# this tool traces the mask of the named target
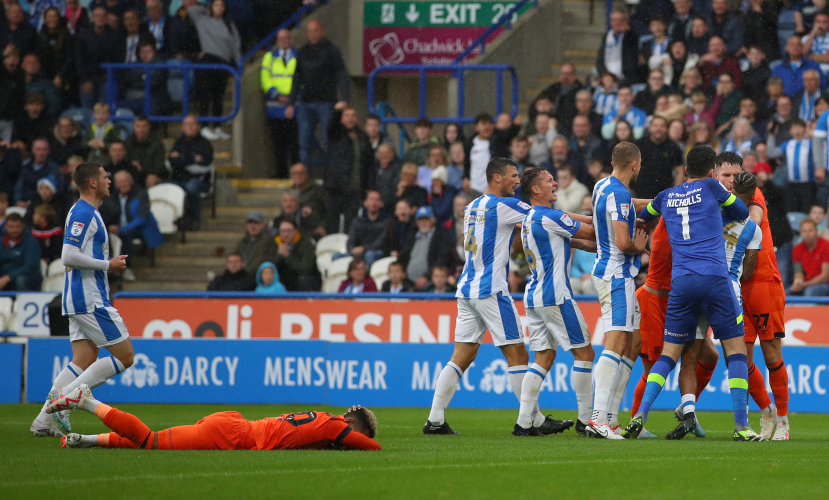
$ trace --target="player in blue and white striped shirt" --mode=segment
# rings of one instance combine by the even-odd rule
[[[618,407],[611,409],[611,401],[616,401],[614,394],[623,394],[635,360],[625,355],[632,342],[633,331],[639,328],[639,310],[635,292],[634,280],[640,265],[640,255],[644,250],[647,243],[647,233],[643,230],[635,230],[635,224],[637,209],[628,189],[629,184],[636,178],[641,168],[641,154],[638,147],[632,143],[622,142],[615,147],[612,153],[613,174],[597,183],[593,195],[593,219],[597,242],[597,257],[593,272],[592,281],[601,305],[603,326],[605,331],[605,347],[594,370],[595,390],[592,417],[586,428],[587,436],[610,439],[622,439],[608,424],[608,413],[618,413]],[[643,208],[647,202],[638,201]]]
[[[423,429],[424,434],[456,434],[445,421],[444,415],[462,375],[474,360],[487,328],[495,345],[499,347],[507,360],[510,384],[516,397],[520,397],[523,378],[528,369],[528,354],[524,345],[523,332],[518,313],[510,294],[507,280],[510,250],[517,225],[521,223],[531,207],[515,198],[515,189],[519,183],[517,164],[511,160],[494,158],[486,166],[487,191],[465,207],[464,245],[466,262],[457,286],[458,313],[455,332],[455,348],[451,359],[441,372],[435,386],[435,393],[429,417]],[[543,433],[559,432],[570,425],[547,418],[537,411],[533,425]]]
[[[596,88],[593,98],[595,104],[594,111],[604,117],[616,108],[617,102],[617,88],[618,80],[616,76],[611,73],[607,72],[602,75],[600,82],[602,84]]]
[[[797,212],[808,212],[816,196],[818,184],[825,180],[825,167],[814,162],[815,154],[811,139],[806,138],[806,123],[798,118],[792,118],[790,128],[791,139],[781,144],[777,147],[772,133],[767,140],[769,158],[785,158],[788,183],[787,190],[787,210]],[[824,121],[822,116],[816,127],[815,137],[819,137],[820,121]]]
[[[571,241],[574,248],[595,252],[596,245],[594,232],[588,217],[564,212],[551,208],[557,197],[555,193],[557,185],[552,176],[546,169],[535,168],[525,170],[521,182],[523,194],[530,200],[533,207],[524,219],[522,227],[522,243],[531,274],[524,296],[524,301],[529,327],[529,349],[535,353],[535,358],[523,380],[518,421],[513,431],[513,435],[524,436],[533,435],[533,412],[537,406],[541,386],[555,359],[558,345],[573,353],[575,360],[572,371],[571,380],[578,402],[579,422],[582,429],[590,419],[593,393],[592,368],[594,353],[584,318],[573,298],[568,275]]]
[[[80,199],[70,210],[66,220],[62,260],[67,269],[63,297],[63,315],[68,316],[73,359],[55,378],[44,408],[62,394],[67,394],[80,385],[85,383],[92,389],[131,366],[134,352],[125,324],[115,308],[111,307],[107,275],[108,270],[123,271],[126,266],[125,254],[109,260],[109,246],[107,229],[97,209],[104,198],[109,197],[111,181],[103,167],[96,163],[83,163],[77,167],[72,177],[80,192]],[[66,432],[71,431],[67,415],[58,413],[53,416],[42,411],[30,428],[34,436],[59,436],[58,424]],[[96,360],[99,347],[105,347],[112,355]]]

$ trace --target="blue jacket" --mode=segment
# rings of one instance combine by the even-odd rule
[[[13,280],[21,275],[40,276],[40,246],[37,240],[27,232],[24,232],[21,240],[19,244],[12,248],[8,248],[5,239],[7,235],[3,235],[3,240],[0,244],[0,276],[8,276]]]
[[[150,210],[150,204],[147,192],[135,186],[128,195],[127,202],[127,225],[119,227],[119,235],[122,239],[128,237],[133,238],[138,230],[149,248],[155,248],[163,244],[164,240],[156,221]],[[107,225],[120,224],[121,212],[120,198],[117,193],[104,201],[100,210]]]
[[[783,93],[791,97],[793,97],[804,88],[803,83],[803,75],[807,70],[816,70],[820,76],[821,81],[820,88],[826,88],[826,77],[821,69],[819,64],[810,60],[802,59],[799,67],[795,69],[790,65],[787,59],[773,69],[772,76],[781,78],[784,86]]]
[[[265,262],[260,265],[256,275],[256,280],[257,286],[255,290],[256,293],[286,293],[287,291],[284,285],[280,281],[278,270],[274,264],[270,262]],[[262,271],[266,268],[272,268],[274,275],[274,279],[270,285],[264,285],[261,278]]]
[[[33,167],[33,160],[31,159],[24,162],[23,167],[14,189],[14,202],[26,201],[30,201],[37,191],[37,184],[40,179],[48,176],[52,178],[52,181],[57,187],[60,174],[59,166],[49,159],[39,170],[35,171]]]

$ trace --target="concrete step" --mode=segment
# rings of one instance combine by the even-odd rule
[[[271,192],[273,193],[237,193],[236,198],[238,206],[243,207],[259,208],[262,207],[266,208],[271,207],[281,207],[281,193]]]
[[[219,231],[223,232],[232,231],[243,232],[245,227],[246,222],[244,217],[239,218],[230,218],[202,219],[201,225],[201,229],[207,231]],[[268,222],[273,219],[266,219],[266,222]]]
[[[202,283],[206,286],[208,279],[208,271],[221,272],[223,266],[219,266],[214,269],[209,269],[198,267],[185,267],[173,269],[167,268],[148,268],[135,271],[136,279],[142,281],[159,282],[159,289],[163,289],[164,284],[171,282],[198,282]]]
[[[157,257],[155,261],[155,268],[162,269],[167,269],[171,268],[175,269],[206,268],[209,270],[221,269],[225,264],[225,257],[195,257],[173,256],[164,256],[162,257]]]
[[[156,250],[156,260],[166,257],[207,258],[226,255],[227,253],[232,252],[235,247],[237,241],[242,237],[242,233],[238,232],[239,235],[236,242],[230,242],[230,244],[226,244],[222,242],[211,244],[202,242],[196,243],[166,243]]]
[[[591,26],[590,21],[590,6],[591,2],[582,0],[565,0],[562,5],[563,7],[563,13],[562,26]],[[599,25],[604,26],[606,13],[604,4],[597,2],[594,4],[593,21],[592,26]]]
[[[601,39],[605,32],[604,27],[578,26],[566,26],[564,30],[562,46],[562,50],[583,50],[590,49],[597,50],[601,43]]]
[[[189,243],[222,243],[220,244],[231,243],[234,245],[242,237],[238,231],[196,231],[186,233],[186,241]]]
[[[123,291],[203,291],[206,289],[208,282],[204,281],[170,282],[161,283],[154,281],[146,281],[124,282],[122,286]]]
[[[244,218],[251,210],[252,208],[236,206],[231,207],[223,206],[218,206],[216,213],[217,219],[233,219]],[[281,209],[279,206],[267,206],[265,207],[257,208],[263,215],[266,219],[275,217],[280,213]]]

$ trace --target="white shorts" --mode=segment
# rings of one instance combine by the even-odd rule
[[[605,333],[612,331],[619,331],[632,332],[640,328],[640,310],[635,294],[635,284],[633,278],[613,278],[607,281],[592,275],[592,282],[597,293],[602,313],[602,321]]]
[[[99,347],[105,347],[117,344],[129,338],[128,332],[124,322],[117,310],[112,307],[96,308],[95,313],[78,314],[69,316],[70,341],[89,340]]]
[[[702,340],[706,338],[710,325],[704,313],[701,313],[697,326],[695,338],[697,340]],[[742,308],[741,285],[731,279],[730,281],[739,305],[739,315],[742,316],[743,312]]]
[[[529,332],[529,345],[530,351],[537,352],[550,349],[555,350],[559,344],[565,351],[590,345],[590,337],[587,330],[586,322],[576,303],[570,300],[566,300],[562,305],[533,308],[528,308],[527,313]]]
[[[481,344],[485,331],[489,330],[495,346],[523,343],[523,330],[516,307],[511,296],[500,293],[479,299],[457,299],[458,313],[455,331],[455,342]]]

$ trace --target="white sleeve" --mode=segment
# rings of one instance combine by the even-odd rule
[[[105,271],[109,269],[109,260],[98,260],[86,255],[81,252],[80,248],[69,244],[64,244],[62,250],[62,254],[61,258],[62,262],[65,266],[80,270],[101,270]]]
[[[762,231],[760,226],[755,225],[755,230],[753,235],[748,245],[747,244],[747,249],[760,249],[762,241]]]

